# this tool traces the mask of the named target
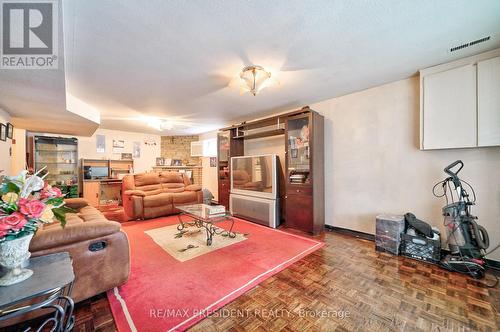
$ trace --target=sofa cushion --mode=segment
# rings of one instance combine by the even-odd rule
[[[184,184],[184,180],[182,174],[178,172],[171,172],[165,171],[167,172],[160,172],[159,174],[159,178],[161,183],[177,183]]]
[[[103,219],[99,221],[82,222],[77,224],[69,224],[64,228],[51,226],[50,228],[37,232],[30,244],[30,251],[37,251],[73,243],[96,238],[119,232],[121,227],[119,223]]]
[[[182,188],[183,188],[186,186],[182,183],[162,183],[162,188],[165,189]]]
[[[146,196],[151,195],[155,195],[162,192],[162,185],[160,184],[156,184],[152,185],[147,185],[136,187],[136,191],[137,190],[143,191]]]
[[[85,221],[83,219],[79,217],[77,213],[67,213],[66,216],[66,225],[72,225],[82,223]],[[60,222],[55,219],[51,223],[45,224],[41,227],[41,230],[44,230],[54,228],[61,228],[61,226]]]
[[[152,195],[144,197],[143,204],[144,204],[144,208],[155,207],[167,205],[171,205],[173,201],[172,197],[173,193],[159,193],[161,194]]]
[[[86,206],[88,206],[88,202],[85,199],[81,198],[66,198],[64,201],[66,206],[73,209],[78,210]]]
[[[188,191],[201,191],[202,189],[203,188],[199,185],[193,184],[191,185],[189,185],[185,187],[185,190]]]
[[[179,193],[175,193],[171,194],[173,198],[173,203],[174,205],[179,204],[189,204],[196,203],[197,201],[197,192],[186,191],[185,192]]]
[[[159,174],[155,172],[151,172],[149,173],[143,173],[134,175],[135,187],[147,186],[148,185],[157,184],[160,182],[159,178]]]
[[[180,193],[185,191],[184,188],[164,188],[163,191],[165,193]]]

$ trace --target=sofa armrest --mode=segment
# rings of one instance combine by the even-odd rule
[[[105,220],[101,220],[99,221],[91,221],[68,225],[64,228],[58,227],[43,229],[37,232],[30,244],[30,251],[37,251],[82,241],[97,238],[115,233],[120,231],[121,225],[117,222]]]
[[[86,206],[88,206],[88,203],[85,199],[81,198],[68,198],[64,200],[65,204],[65,206],[71,208],[75,210],[78,210]]]
[[[199,185],[191,184],[193,185],[189,185],[184,188],[185,191],[201,191],[202,189],[203,188]]]
[[[135,189],[133,190],[127,190],[123,193],[126,195],[133,196],[138,196],[145,197],[146,195],[146,193],[144,191]]]

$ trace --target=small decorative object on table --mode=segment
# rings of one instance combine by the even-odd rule
[[[156,166],[164,166],[164,158],[160,157],[157,157],[156,160]]]
[[[42,177],[38,176],[45,168],[43,168],[35,174],[29,176],[28,171],[23,171],[17,176],[4,176],[0,185],[0,265],[7,269],[7,273],[0,278],[0,286],[8,286],[25,280],[32,275],[33,271],[20,266],[31,256],[28,250],[30,241],[40,225],[44,223],[50,223],[56,218],[64,228],[65,222],[65,213],[74,210],[64,207],[64,200],[60,189],[49,185],[43,180],[46,174]]]

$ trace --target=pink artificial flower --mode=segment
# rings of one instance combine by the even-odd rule
[[[57,197],[61,197],[62,195],[62,193],[60,189],[56,187],[50,187],[46,182],[46,184],[43,189],[40,193],[40,198],[43,199]]]
[[[2,223],[0,218],[0,238],[1,238],[8,234],[8,231],[12,228],[9,225],[5,224]]]
[[[51,192],[52,192],[54,197],[61,197],[63,196],[61,190],[57,187],[53,187],[51,188]]]
[[[38,200],[34,199],[35,200],[30,200],[22,198],[21,197],[18,204],[20,212],[25,215],[31,218],[39,218],[42,214],[44,210],[45,206],[45,204]]]
[[[16,230],[20,230],[27,222],[26,218],[25,217],[22,213],[18,212],[15,212],[10,215],[0,218],[0,225],[3,225],[4,230],[8,227],[10,229]]]

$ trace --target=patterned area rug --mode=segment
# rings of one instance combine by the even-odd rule
[[[218,235],[214,235],[212,244],[207,247],[207,237],[205,229],[194,226],[189,226],[180,231],[177,228],[177,224],[174,225],[166,226],[145,231],[145,233],[151,237],[153,241],[169,254],[176,259],[183,262],[228,246],[246,240],[246,238],[243,234],[237,233],[236,237],[232,238],[228,236]]]
[[[236,219],[233,230],[240,234],[249,234],[243,240],[222,247],[184,261],[180,261],[168,252],[151,237],[149,232],[173,226],[177,228],[178,220],[177,215],[158,219],[122,223],[122,228],[129,238],[131,257],[131,271],[129,279],[125,284],[108,292],[108,297],[115,322],[119,331],[183,331],[238,297],[261,282],[323,246],[322,242]],[[232,226],[227,220],[216,225],[227,230]],[[224,239],[216,235],[213,239],[213,245],[223,244]]]

